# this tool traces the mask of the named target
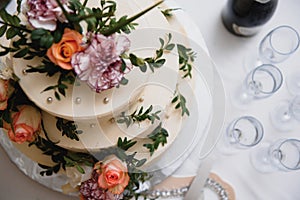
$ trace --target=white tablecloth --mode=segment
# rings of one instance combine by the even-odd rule
[[[300,72],[300,49],[286,61],[278,65],[285,77],[284,83],[281,89],[273,96],[267,99],[257,101],[245,108],[238,107],[231,101],[231,97],[236,88],[241,82],[247,73],[243,65],[244,59],[247,54],[251,54],[253,50],[257,50],[257,46],[262,37],[270,30],[279,25],[286,24],[292,26],[300,33],[300,26],[299,22],[300,16],[300,4],[299,0],[288,0],[280,1],[274,16],[263,28],[260,33],[253,37],[249,38],[243,38],[235,36],[228,32],[224,27],[221,21],[220,14],[221,10],[225,4],[227,0],[202,1],[204,0],[177,0],[190,15],[194,18],[202,33],[211,56],[216,64],[219,71],[222,77],[227,96],[227,111],[224,126],[226,127],[230,121],[237,117],[244,115],[250,115],[254,116],[260,120],[264,126],[265,131],[265,135],[262,142],[269,141],[273,141],[279,138],[300,138],[300,125],[296,126],[292,132],[281,132],[275,129],[270,122],[269,115],[270,111],[282,100],[291,98],[292,96],[288,91],[286,85],[286,79],[291,73]],[[299,188],[300,182],[300,171],[294,172],[280,172],[269,174],[262,174],[255,171],[251,165],[249,159],[249,153],[259,147],[255,147],[255,149],[244,151],[231,156],[217,155],[218,157],[211,170],[217,174],[231,185],[235,191],[237,200],[295,200],[300,199],[300,192]],[[213,200],[212,196],[208,196],[204,199]]]
[[[232,93],[245,76],[246,72],[243,66],[243,60],[246,54],[250,53],[257,45],[259,41],[269,30],[278,25],[284,24],[288,24],[296,28],[300,33],[300,26],[299,22],[300,16],[300,4],[299,0],[288,0],[280,1],[275,15],[259,34],[250,38],[243,38],[235,36],[226,31],[221,22],[220,15],[221,9],[227,0],[216,0],[212,1],[196,0],[176,0],[194,19],[197,25],[199,26],[211,55],[221,74],[227,95],[227,110],[225,122],[225,126],[233,119],[242,115],[252,115],[256,117],[263,123],[265,130],[265,136],[263,141],[289,137],[300,138],[299,132],[300,128],[296,127],[293,132],[281,133],[274,129],[269,119],[269,113],[276,105],[276,103],[291,96],[287,91],[285,83],[278,93],[270,98],[258,101],[250,105],[245,109],[241,109],[232,104],[230,98]],[[280,172],[266,175],[258,173],[251,166],[249,160],[249,155],[250,151],[244,151],[232,156],[225,156],[219,155],[217,160],[212,167],[212,171],[219,175],[222,179],[228,182],[234,188],[236,195],[236,199],[249,200],[295,200],[300,198],[300,171],[287,173]],[[0,192],[0,200],[22,199],[26,200],[39,199],[48,200],[59,199],[63,200],[74,199],[52,191],[31,180],[21,173],[9,160],[0,147],[0,155],[1,159],[0,170],[1,183]],[[297,70],[300,51],[299,49],[289,60],[279,65],[285,76]],[[212,197],[207,197],[208,200],[212,200]]]

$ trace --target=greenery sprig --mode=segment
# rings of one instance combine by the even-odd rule
[[[190,114],[190,113],[186,105],[186,100],[184,96],[180,93],[178,89],[177,89],[175,93],[175,95],[171,102],[173,104],[175,104],[175,109],[181,109],[181,115],[184,116],[186,114],[188,117]]]
[[[152,140],[152,143],[148,143],[143,145],[145,147],[149,150],[151,156],[152,156],[154,152],[158,149],[159,145],[160,145],[164,146],[167,142],[167,139],[169,135],[167,130],[162,127],[162,123],[160,123],[147,137]]]
[[[169,33],[166,38],[165,41],[163,38],[159,38],[159,40],[161,45],[159,49],[155,51],[155,56],[153,57],[142,58],[138,57],[134,54],[132,53],[128,55],[130,56],[125,56],[123,57],[129,59],[133,66],[139,67],[142,72],[146,72],[148,68],[149,68],[153,73],[156,68],[160,68],[161,67],[165,64],[166,60],[163,58],[162,57],[165,51],[172,51],[175,46],[175,44],[171,43],[172,35],[173,34]]]
[[[161,13],[167,18],[169,18],[173,16],[173,12],[177,10],[181,10],[181,8],[166,8],[168,9],[161,10]]]
[[[79,141],[79,139],[78,135],[83,133],[83,131],[81,130],[77,130],[78,127],[77,126],[74,121],[69,121],[61,118],[57,118],[56,126],[58,130],[62,132],[62,136],[64,136],[64,135],[69,138],[73,140]]]
[[[117,120],[117,124],[118,123],[122,124],[125,123],[127,127],[128,127],[134,123],[137,122],[141,122],[147,120],[151,121],[152,125],[153,124],[155,120],[160,120],[160,117],[157,115],[161,112],[160,110],[153,112],[152,113],[153,107],[151,104],[144,112],[144,107],[142,106],[138,111],[138,109],[129,115],[128,114],[127,116],[125,112],[122,112],[120,116]]]
[[[179,44],[177,44],[177,49],[179,57],[179,63],[180,67],[179,70],[183,71],[184,75],[183,74],[183,78],[190,77],[188,78],[192,78],[192,64],[194,61],[196,57],[196,53],[190,48],[188,48],[183,45]]]
[[[44,155],[50,156],[52,161],[56,164],[52,166],[48,166],[40,164],[38,165],[45,170],[40,172],[40,173],[43,177],[44,175],[51,176],[53,173],[57,173],[61,168],[65,170],[67,166],[76,166],[79,172],[84,172],[82,168],[78,166],[82,164],[90,166],[93,166],[93,163],[95,163],[95,160],[93,156],[89,154],[85,153],[73,152],[58,146],[50,140],[42,138],[41,136],[37,136],[35,141],[29,144],[29,146],[35,145],[36,147],[42,151]]]
[[[90,154],[84,153],[74,152],[63,148],[58,146],[49,140],[38,136],[35,141],[29,145],[35,145],[42,151],[44,155],[50,156],[52,161],[55,163],[53,166],[48,166],[40,164],[38,165],[44,170],[39,173],[43,176],[50,176],[54,173],[58,173],[60,169],[66,169],[66,167],[75,167],[80,173],[84,174],[85,172],[81,166],[84,165],[88,166],[93,167],[95,163],[102,160],[106,157],[110,155],[114,155],[116,156],[127,164],[128,173],[130,180],[123,194],[123,198],[128,200],[136,197],[144,196],[144,194],[138,191],[141,183],[148,181],[152,176],[139,168],[145,164],[146,159],[136,159],[136,153],[127,155],[126,151],[136,144],[136,141],[125,139],[119,138],[116,146],[104,149],[99,150],[99,152],[95,153],[95,157]]]

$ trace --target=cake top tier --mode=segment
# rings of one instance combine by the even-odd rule
[[[124,72],[124,76],[129,82],[125,85],[120,85],[120,87],[116,87],[98,92],[94,92],[95,88],[90,88],[86,81],[82,81],[82,77],[77,75],[73,84],[64,84],[69,88],[63,89],[58,85],[57,89],[52,89],[63,80],[60,73],[53,76],[48,76],[44,73],[26,73],[28,66],[37,67],[42,63],[42,59],[36,58],[31,60],[27,60],[18,58],[12,58],[14,71],[20,80],[20,84],[28,98],[36,104],[41,109],[55,116],[71,120],[75,118],[84,119],[106,116],[114,112],[118,112],[127,108],[133,103],[137,101],[143,91],[144,86],[149,84],[151,72],[143,72],[137,67],[128,66],[130,73]],[[150,34],[148,30],[142,28],[157,28],[163,30],[169,30],[169,25],[166,19],[158,9],[153,9],[137,20],[138,26],[137,30],[126,36],[130,44],[129,51],[134,53],[139,56],[149,57],[154,56],[155,51],[160,45],[158,38],[159,36]],[[133,1],[117,0],[117,16],[123,16],[125,12],[127,16],[132,16],[141,11],[150,2],[145,0],[141,1]],[[174,71],[174,77],[177,76],[178,68],[177,60],[174,55],[174,58],[166,59],[166,66],[170,68]],[[124,40],[123,35],[117,34],[116,38],[116,47],[119,41]],[[176,77],[170,84],[171,90],[176,86]],[[87,2],[91,5],[98,5],[99,1],[92,0]],[[88,65],[91,61],[81,59],[82,65]],[[60,94],[60,90],[64,90],[65,96]],[[160,37],[163,37],[163,31],[162,31]],[[113,73],[109,76],[115,76]],[[56,98],[60,95],[59,100]]]

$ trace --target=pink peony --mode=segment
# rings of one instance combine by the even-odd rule
[[[27,6],[26,11],[25,11],[28,18],[29,23],[35,28],[42,28],[47,30],[54,31],[56,28],[57,24],[57,20],[63,22],[67,21],[61,9],[57,3],[56,0],[27,0]],[[68,0],[61,0],[61,2],[68,11],[67,4]]]
[[[8,130],[8,135],[9,137],[12,141],[20,144],[26,142],[26,141],[31,142],[35,139],[35,135],[40,128],[41,120],[41,115],[40,111],[36,108],[28,105],[18,106],[18,112],[12,114],[12,118],[13,120],[12,125],[14,130],[13,131],[11,126],[6,124],[5,128]]]
[[[71,62],[74,69],[81,81],[86,81],[91,88],[97,92],[100,92],[109,89],[118,85],[122,79],[125,73],[122,69],[122,62],[120,56],[124,52],[129,49],[130,43],[128,38],[124,36],[119,36],[117,37],[114,35],[106,37],[106,36],[100,34],[91,35],[91,42],[84,51],[74,54]]]

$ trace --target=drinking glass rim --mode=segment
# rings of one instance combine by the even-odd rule
[[[280,149],[282,146],[283,145],[288,142],[295,141],[300,143],[300,140],[292,138],[291,139],[287,139],[280,141],[280,143],[278,147],[272,151],[272,152],[280,150]],[[292,170],[291,171],[300,169],[300,164],[297,168],[293,168],[289,167],[282,162],[282,161],[278,159],[279,162],[282,166],[283,167],[288,170]],[[300,162],[300,158],[298,162],[299,164]]]
[[[259,91],[263,94],[271,95],[272,94],[280,89],[283,83],[283,75],[280,69],[274,65],[272,64],[263,64],[259,66],[254,69],[251,73],[251,79],[254,83],[255,82],[254,77],[255,72],[266,66],[268,66],[274,68],[278,73],[279,71],[280,78],[280,82],[277,87],[274,87],[278,84],[275,84],[272,90],[273,91],[267,92],[260,90]],[[272,76],[273,80],[275,80],[275,78],[270,72],[269,75]],[[264,71],[266,71],[265,69]]]
[[[296,29],[288,25],[283,25],[279,26],[270,31],[265,37],[271,36],[269,37],[269,41],[270,45],[275,52],[281,55],[289,55],[295,52],[298,48],[300,44],[300,38],[299,34]],[[282,28],[286,28],[291,30],[295,33],[297,38],[298,38],[297,44],[293,50],[287,53],[278,51],[274,46],[272,43],[272,39],[273,33],[277,30]]]
[[[256,145],[262,140],[264,133],[264,129],[262,124],[259,120],[252,116],[242,116],[240,117],[236,119],[235,119],[230,127],[235,127],[237,123],[243,119],[245,119],[249,121],[250,121],[251,124],[256,123],[257,123],[259,127],[261,130],[261,137],[258,138],[259,139],[254,142],[255,143],[249,144],[249,145],[237,142],[236,144],[238,144],[242,146],[243,147],[251,147]],[[235,136],[234,134],[233,136],[235,140],[236,138],[236,141],[238,141],[236,137]],[[256,131],[258,129],[256,125],[255,127]],[[256,139],[257,137],[258,137],[257,135]]]

